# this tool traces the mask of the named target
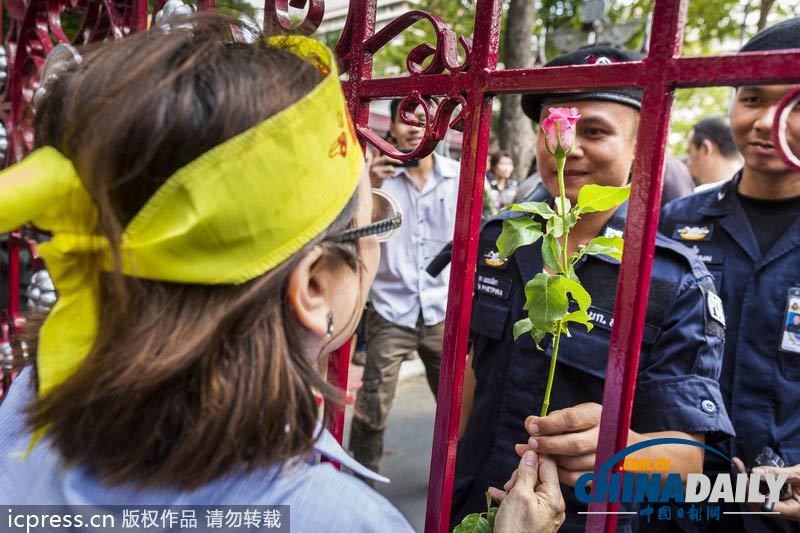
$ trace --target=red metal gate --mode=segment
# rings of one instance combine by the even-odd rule
[[[449,516],[466,349],[493,97],[505,93],[588,90],[603,87],[640,87],[644,91],[626,235],[626,252],[621,268],[608,364],[597,459],[598,465],[626,445],[647,300],[660,201],[662,174],[673,88],[745,84],[800,83],[800,52],[774,52],[702,57],[680,57],[688,0],[655,0],[648,58],[638,63],[503,70],[496,70],[503,0],[477,0],[473,38],[455,35],[438,16],[410,10],[375,33],[376,0],[352,0],[346,24],[335,50],[348,81],[342,82],[359,136],[385,153],[402,160],[429,154],[452,123],[464,129],[464,140],[447,317],[431,463],[426,524],[426,532],[447,531]],[[85,15],[78,42],[120,37],[146,27],[147,4],[146,0],[17,0],[5,3],[12,21],[4,34],[9,61],[7,89],[0,112],[10,135],[10,161],[20,158],[30,146],[29,101],[38,71],[54,41],[67,41],[58,21],[64,9],[84,9]],[[411,154],[400,154],[371,131],[367,125],[369,104],[372,99],[404,97],[401,109],[410,110],[421,104],[427,109],[425,96],[443,96],[434,116],[427,116],[424,142]],[[436,42],[415,47],[407,56],[408,76],[372,80],[372,56],[415,22],[426,19],[436,28]],[[267,30],[311,34],[318,28],[324,13],[324,0],[268,0],[264,13]],[[349,345],[330,360],[329,379],[346,387]],[[616,515],[596,514],[589,517],[587,531],[614,531]],[[20,311],[13,298],[3,319],[5,328],[13,330]],[[288,7],[309,8],[305,20],[295,25],[288,16]],[[343,412],[334,413],[334,432],[341,440]],[[9,285],[20,286],[14,259],[8,275]],[[619,504],[593,504],[591,511],[615,511]],[[203,1],[203,7],[213,7],[213,2]],[[460,105],[458,117],[449,116]]]

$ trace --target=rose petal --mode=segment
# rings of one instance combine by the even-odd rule
[[[566,151],[570,151],[573,147],[575,138],[575,133],[574,129],[569,124],[566,126],[561,128],[561,144],[562,148]],[[562,126],[564,123],[562,121]]]

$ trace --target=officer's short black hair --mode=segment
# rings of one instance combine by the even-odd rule
[[[738,154],[738,152],[734,143],[730,124],[727,118],[720,116],[713,116],[701,120],[694,125],[691,137],[691,141],[697,148],[707,139],[717,146],[721,154],[727,158],[732,158]]]
[[[641,110],[642,90],[635,88],[611,88],[579,93],[538,93],[522,95],[521,104],[524,113],[535,122],[539,122],[542,105],[551,105],[563,102],[583,100],[601,100],[615,102],[632,107],[637,110]],[[643,59],[645,55],[612,45],[603,44],[584,47],[576,51],[557,57],[546,63],[544,67],[555,66],[598,64],[639,61]]]
[[[793,18],[766,28],[758,33],[753,37],[741,48],[740,52],[749,52],[779,50],[792,49],[800,48],[800,18]]]

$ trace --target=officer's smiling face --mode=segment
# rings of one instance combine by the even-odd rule
[[[800,86],[797,85],[765,85],[763,86],[744,86],[737,89],[730,115],[733,138],[737,148],[743,155],[746,169],[752,174],[765,177],[795,172],[781,158],[777,152],[771,138],[771,130],[777,105],[788,92]],[[800,109],[796,108],[790,113],[788,121],[789,136],[788,140],[794,151],[797,151],[800,134]]]
[[[574,107],[578,109],[581,117],[576,126],[576,139],[574,148],[567,159],[565,167],[565,185],[567,196],[572,202],[576,202],[578,192],[583,185],[590,184],[621,186],[627,183],[635,151],[635,140],[638,123],[639,113],[631,107],[618,103],[596,100],[559,103],[557,107]],[[555,163],[545,146],[544,135],[540,134],[537,141],[536,150],[539,171],[544,185],[553,196],[558,195],[559,190]],[[545,118],[549,106],[544,104],[541,119]]]

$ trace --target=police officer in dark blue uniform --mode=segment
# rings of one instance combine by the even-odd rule
[[[661,228],[664,233],[694,249],[710,270],[723,303],[727,324],[727,337],[720,383],[724,401],[737,435],[735,439],[719,445],[725,455],[738,457],[745,466],[752,467],[759,453],[767,445],[780,455],[787,466],[800,464],[800,335],[791,331],[795,314],[800,314],[800,172],[786,165],[775,151],[770,135],[775,107],[782,97],[798,85],[775,85],[771,86],[738,87],[730,115],[734,140],[744,159],[744,166],[732,180],[712,190],[670,203],[662,213]],[[755,36],[742,48],[742,52],[800,48],[800,19],[793,19],[764,30]],[[769,517],[724,515],[719,531],[800,531],[798,523]],[[800,521],[800,497],[776,504],[774,510]],[[706,467],[709,472],[729,472],[729,467],[712,454],[706,454]],[[800,130],[800,114],[796,109],[788,116]]]
[[[586,508],[573,495],[577,477],[593,469],[611,327],[613,323],[619,262],[608,256],[588,256],[575,269],[594,301],[589,311],[595,328],[590,333],[581,327],[571,328],[571,337],[562,337],[551,401],[550,416],[525,420],[540,410],[550,361],[552,340],[546,337],[539,352],[528,334],[513,341],[513,323],[526,316],[524,284],[542,270],[541,242],[519,249],[507,260],[498,259],[496,244],[504,218],[529,215],[507,211],[489,222],[481,232],[472,325],[472,344],[475,387],[468,422],[458,446],[452,512],[453,524],[460,522],[466,514],[485,510],[485,493],[490,486],[502,487],[519,462],[513,445],[529,446],[556,459],[568,514],[561,531],[584,531],[585,516],[576,513]],[[733,434],[718,387],[725,323],[708,270],[688,249],[660,235],[657,239],[629,443],[664,435],[712,442]],[[538,121],[549,106],[577,107],[582,117],[577,125],[575,146],[564,167],[567,196],[575,203],[579,188],[588,183],[621,186],[628,180],[633,159],[641,96],[637,90],[614,90],[564,95],[523,95],[523,108],[528,116]],[[627,205],[613,212],[584,215],[570,233],[570,250],[598,235],[613,236],[623,233]],[[555,59],[549,65],[583,64],[637,60],[640,55],[610,47],[592,47]],[[669,458],[672,472],[701,471],[703,454],[691,446],[677,446],[658,451],[656,456]],[[543,184],[531,200],[550,201],[557,190],[555,165],[540,136],[536,151]],[[635,530],[636,516],[620,516],[621,530]]]

